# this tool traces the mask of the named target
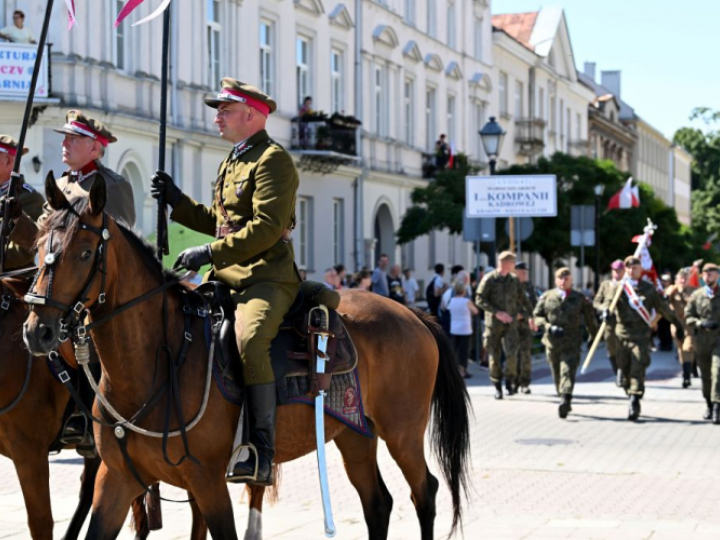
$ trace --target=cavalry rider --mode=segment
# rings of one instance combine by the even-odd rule
[[[158,171],[152,180],[153,197],[163,196],[172,209],[171,219],[197,231],[216,236],[215,242],[184,250],[175,263],[195,271],[208,264],[213,268],[204,278],[221,281],[231,287],[236,305],[236,333],[248,403],[250,426],[249,441],[254,450],[247,461],[238,463],[227,478],[229,482],[247,482],[260,485],[272,485],[272,463],[275,452],[276,395],[275,380],[269,354],[271,343],[297,295],[300,281],[294,262],[294,252],[286,230],[293,228],[299,177],[291,156],[269,137],[265,129],[267,117],[278,108],[275,101],[255,87],[227,77],[221,81],[221,92],[217,97],[206,99],[204,103],[217,110],[215,121],[223,138],[235,146],[220,166],[214,192],[214,199],[210,208],[197,203],[181,191],[167,174]]]
[[[18,141],[8,135],[0,135],[0,206],[9,197],[13,198],[13,202],[10,206],[8,219],[12,221],[9,239],[3,271],[10,271],[29,267],[33,265],[35,257],[33,237],[27,242],[22,241],[25,237],[32,236],[32,230],[29,234],[24,234],[22,216],[24,211],[28,220],[34,221],[38,219],[42,212],[44,200],[41,194],[22,180],[15,194],[9,194],[10,181],[18,150]],[[22,155],[26,154],[29,149],[23,148]]]

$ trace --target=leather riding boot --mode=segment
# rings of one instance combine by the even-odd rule
[[[503,395],[502,384],[501,382],[494,383],[494,384],[496,391],[494,396],[496,400],[501,400],[503,399]]]
[[[571,405],[571,401],[572,397],[571,394],[562,394],[562,401],[559,406],[558,412],[560,419],[565,419],[568,415],[568,413],[572,410]]]
[[[683,372],[683,376],[682,387],[686,389],[691,386],[691,382],[692,362],[685,362],[682,364]]]
[[[84,457],[93,458],[97,456],[97,451],[95,447],[92,420],[85,415],[78,406],[75,411],[67,420],[64,425],[60,439],[61,443],[68,445],[74,445],[78,454]],[[78,388],[78,393],[83,404],[87,410],[92,411],[95,395],[83,371],[79,373]],[[97,381],[101,375],[101,367],[99,363],[91,363],[90,368],[91,372]]]
[[[707,405],[707,408],[703,416],[704,421],[705,420],[712,420],[713,404],[711,400],[707,399],[706,401]]]
[[[720,403],[718,402],[713,402],[712,416],[712,420],[713,424],[720,425]]]
[[[640,396],[635,394],[630,396],[630,405],[628,413],[628,419],[633,421],[638,419],[640,415],[641,411],[640,400]]]
[[[247,393],[247,408],[250,430],[249,438],[250,448],[250,456],[246,461],[235,464],[232,473],[228,474],[226,480],[232,483],[247,483],[264,486],[271,486],[274,482],[273,460],[275,452],[276,406],[276,386],[274,382],[265,384],[248,386],[245,389]]]

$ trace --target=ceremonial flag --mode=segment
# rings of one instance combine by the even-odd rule
[[[75,13],[75,9],[74,0],[65,0],[68,12],[68,31],[72,29],[77,23]]]
[[[450,147],[450,154],[447,166],[448,169],[452,169],[454,166],[455,146],[453,142]]]
[[[713,233],[707,240],[705,244],[704,243],[703,248],[706,252],[712,249],[713,245],[717,238],[717,233]]]
[[[642,244],[639,254],[637,255],[640,259],[643,272],[642,278],[649,282],[659,290],[662,290],[658,277],[649,249],[652,240],[649,237],[646,242]],[[644,235],[638,235],[633,238],[633,243],[641,243]]]
[[[621,190],[611,197],[608,206],[608,210],[617,209],[626,209],[640,206],[639,189],[637,186],[632,187],[632,176],[627,181],[625,185]]]
[[[124,5],[117,18],[114,25],[116,29],[127,16],[131,14],[144,0],[128,0],[128,2]],[[152,13],[148,16],[133,24],[135,26],[143,24],[156,18],[166,10],[172,0],[163,0],[160,6]]]

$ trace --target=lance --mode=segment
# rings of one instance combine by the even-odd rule
[[[166,137],[168,100],[167,99],[169,83],[169,51],[171,10],[168,7],[163,14],[163,20],[161,86],[160,121],[159,134],[159,147],[158,170],[165,171],[166,163]],[[156,246],[158,259],[162,261],[164,255],[169,255],[168,219],[167,212],[167,204],[162,195],[158,200],[157,217]]]
[[[603,335],[607,325],[606,321],[603,321],[594,339],[591,347],[584,362],[581,370],[581,374],[585,374]],[[647,243],[651,238],[657,228],[649,218],[648,223],[644,229],[644,233],[641,238],[635,251],[634,256],[639,258]],[[623,285],[628,278],[627,274],[619,283],[612,301],[608,309],[609,313],[613,313],[624,290]]]
[[[8,218],[10,199],[16,196],[18,185],[21,181],[20,168],[25,139],[33,106],[36,89],[46,43],[51,14],[54,0],[48,0],[46,6],[42,29],[38,44],[29,93],[27,97],[18,145],[18,148],[7,194],[2,210],[2,225],[0,229],[0,274],[4,271],[6,252],[9,242],[10,225]]]

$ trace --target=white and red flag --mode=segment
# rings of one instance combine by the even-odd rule
[[[74,0],[65,0],[66,5],[68,12],[68,31],[72,29],[77,23],[75,15],[75,4]]]
[[[449,159],[447,164],[447,168],[450,169],[454,168],[455,154],[455,147],[454,142],[452,142],[450,148],[450,152]]]
[[[144,0],[128,0],[128,2],[124,5],[117,18],[114,25],[116,29],[127,16],[131,14],[138,6],[144,2]],[[156,10],[148,16],[133,24],[135,26],[151,21],[161,15],[168,7],[172,0],[163,0],[162,2]]]
[[[643,271],[642,279],[643,279],[649,282],[659,290],[662,290],[660,282],[658,278],[658,274],[655,268],[649,249],[652,240],[648,237],[647,240],[641,245],[639,254],[636,255],[640,258]],[[639,235],[634,237],[632,241],[635,243],[642,243],[644,235]]]
[[[617,209],[626,209],[640,206],[639,189],[637,186],[632,186],[632,178],[631,176],[621,190],[612,196],[608,204],[608,210]]]

